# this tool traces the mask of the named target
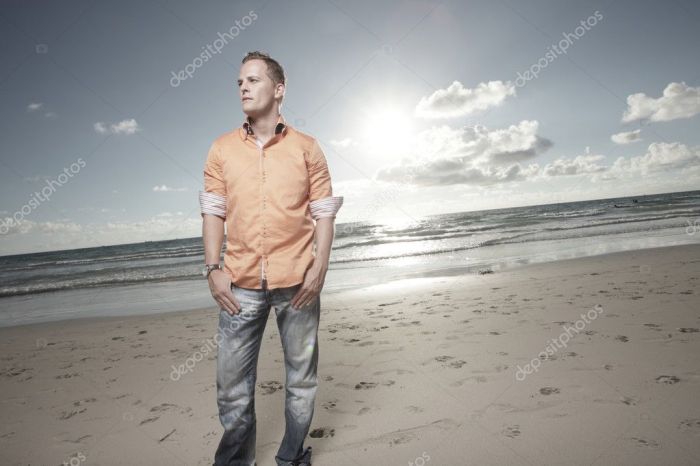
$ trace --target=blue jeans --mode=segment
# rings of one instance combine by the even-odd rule
[[[262,338],[271,307],[275,308],[276,318],[283,348],[286,374],[285,433],[280,447],[275,458],[277,465],[286,466],[311,464],[311,447],[303,448],[303,444],[311,425],[317,388],[317,369],[319,350],[317,338],[320,314],[320,296],[301,309],[292,308],[290,301],[300,288],[301,284],[286,288],[268,289],[245,289],[232,284],[232,291],[241,306],[241,312],[232,316],[224,309],[220,309],[218,330],[217,387],[217,400],[220,419],[224,432],[216,452],[214,466],[237,465],[255,466],[256,422],[254,399],[257,371],[257,364]]]

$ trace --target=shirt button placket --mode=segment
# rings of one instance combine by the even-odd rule
[[[261,286],[266,289],[267,275],[265,269],[265,258],[266,260],[264,243],[266,236],[266,230],[265,215],[266,203],[265,190],[264,188],[266,177],[264,165],[264,152],[263,145],[260,140],[256,140],[260,151],[259,155],[260,159],[261,185],[260,188],[262,205],[261,208],[261,212],[262,230],[261,235],[262,237],[260,241],[261,245]]]

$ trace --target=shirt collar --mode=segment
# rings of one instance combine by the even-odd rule
[[[245,140],[248,135],[253,136],[254,133],[251,120],[248,115],[245,120],[239,133],[240,133],[241,139]],[[274,134],[277,135],[283,133],[287,127],[286,121],[281,114],[278,119]]]

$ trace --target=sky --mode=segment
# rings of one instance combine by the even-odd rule
[[[212,140],[244,122],[236,82],[242,58],[248,51],[263,50],[283,64],[288,82],[281,112],[291,126],[318,139],[326,155],[333,182],[333,194],[345,198],[335,224],[358,221],[407,223],[432,214],[700,189],[700,4],[689,0],[661,1],[343,1],[339,0],[246,2],[128,1],[115,2],[71,1],[61,2],[3,1],[0,18],[0,255],[201,236],[198,193],[203,187],[203,165]]]

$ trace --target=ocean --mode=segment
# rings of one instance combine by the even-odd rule
[[[337,223],[331,261],[324,288],[324,295],[399,280],[473,273],[489,273],[529,263],[553,261],[620,251],[700,242],[700,191],[641,196],[445,214],[384,224],[371,222]],[[0,257],[0,327],[75,318],[155,313],[208,307],[217,312],[217,307],[201,274],[203,249],[201,237],[7,256]]]

